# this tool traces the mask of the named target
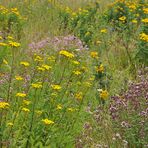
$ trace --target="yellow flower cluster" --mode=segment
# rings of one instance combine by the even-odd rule
[[[47,70],[47,71],[51,69],[52,67],[48,65],[44,64],[40,66],[37,66],[37,70],[39,71],[43,71]]]
[[[100,97],[105,100],[106,99],[108,98],[109,94],[107,90],[102,90],[100,93]]]
[[[75,98],[78,100],[82,100],[83,98],[83,93],[81,92],[79,92],[75,94]]]
[[[22,108],[22,111],[26,112],[30,112],[31,111],[27,108]]]
[[[99,72],[103,72],[104,71],[104,67],[101,63],[101,65],[97,67],[96,71]]]
[[[12,47],[20,47],[20,43],[15,42],[11,41],[9,41],[9,45]]]
[[[38,83],[32,83],[31,85],[32,87],[37,89],[42,88],[42,86],[41,82],[36,82]]]
[[[24,93],[17,93],[16,96],[19,97],[23,97],[21,98],[28,96]]]
[[[59,54],[64,56],[68,58],[74,58],[74,54],[71,53],[65,50],[61,50],[59,53]]]
[[[119,20],[124,22],[126,19],[126,18],[127,17],[123,16],[119,18]]]
[[[21,64],[19,65],[22,65],[26,67],[30,66],[30,64],[28,62],[24,61],[23,61],[19,63]]]
[[[9,103],[1,101],[0,104],[0,109],[4,109],[9,108],[10,104],[9,106]]]
[[[62,87],[59,85],[51,85],[52,89],[55,90],[61,90]]]
[[[43,119],[41,120],[45,125],[49,125],[54,124],[54,121],[50,120],[46,118],[47,119]]]
[[[140,35],[140,39],[146,42],[148,42],[148,35],[144,33],[141,33]]]
[[[20,76],[15,76],[15,79],[19,81],[22,81],[24,79]]]
[[[98,56],[98,52],[92,51],[90,54],[90,55],[92,58],[96,58],[97,60]]]

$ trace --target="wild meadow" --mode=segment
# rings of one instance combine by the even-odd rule
[[[64,0],[63,1],[57,0],[0,0],[0,148],[148,148],[148,4],[146,0]]]

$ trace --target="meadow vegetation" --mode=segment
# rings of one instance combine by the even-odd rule
[[[148,147],[148,85],[148,23],[148,6],[147,1],[143,0],[66,0],[62,1],[58,0],[24,0],[20,1],[16,0],[1,0],[0,3],[0,148],[14,148],[18,147],[23,148],[87,148],[144,148]]]

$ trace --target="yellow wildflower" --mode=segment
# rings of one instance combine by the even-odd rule
[[[30,64],[27,62],[24,61],[20,62],[20,65],[22,65],[26,67],[28,67]]]
[[[75,61],[72,61],[73,64],[78,65],[80,64],[80,62],[73,60]]]
[[[146,42],[148,42],[148,35],[144,33],[141,33],[140,35],[140,39]]]
[[[24,106],[25,105],[29,105],[31,102],[32,101],[24,100],[23,101]]]
[[[43,60],[43,58],[38,55],[36,56],[35,57],[34,61],[42,62]]]
[[[43,63],[42,68],[44,68],[46,70],[50,70],[52,67],[48,65],[44,64]]]
[[[9,108],[10,104],[9,106],[9,103],[1,101],[0,104],[0,109],[4,109]]]
[[[22,111],[26,112],[30,112],[31,111],[27,108],[22,108]]]
[[[59,53],[59,54],[64,56],[68,58],[74,58],[74,54],[71,53],[65,50],[61,50]]]
[[[40,71],[45,71],[45,68],[37,66],[37,70]]]
[[[36,112],[36,114],[40,115],[44,112],[39,110],[38,110],[34,111]]]
[[[59,85],[51,85],[52,89],[55,90],[61,90],[62,87]]]
[[[141,20],[143,21],[141,22],[148,23],[148,18],[146,18]]]
[[[25,97],[28,96],[24,93],[17,93],[16,96],[19,97]]]
[[[9,41],[9,45],[12,47],[19,47],[20,45],[20,43]]]
[[[148,14],[148,8],[143,8],[143,12],[146,14]]]
[[[7,44],[2,42],[0,42],[0,46],[7,46]]]
[[[33,83],[30,85],[34,88],[42,88],[42,86],[41,82],[36,82],[38,83]]]
[[[97,72],[103,72],[104,71],[104,67],[101,63],[101,65],[97,67]]]
[[[20,76],[15,76],[15,79],[19,81],[23,80],[24,79]]]
[[[46,125],[50,125],[55,123],[53,121],[46,118],[47,119],[42,119],[41,121]]]
[[[60,104],[57,105],[57,110],[61,110],[62,109],[62,105]]]
[[[74,112],[76,110],[73,108],[68,108],[67,111]]]
[[[90,55],[92,58],[96,58],[97,60],[98,56],[98,52],[92,51],[90,54]]]
[[[81,71],[77,70],[72,72],[76,75],[81,75]]]
[[[136,24],[137,22],[137,20],[131,20],[133,21],[131,22]]]
[[[7,36],[7,39],[11,40],[15,39],[11,36]]]
[[[127,17],[123,16],[119,18],[119,20],[124,22],[126,19],[126,18]]]
[[[4,37],[0,36],[0,40],[4,39],[2,38]]]
[[[4,64],[8,65],[8,61],[4,59],[3,60],[3,64]]]
[[[80,92],[75,94],[75,98],[78,100],[82,100],[83,98],[83,94],[84,93]]]
[[[109,95],[107,91],[108,90],[102,90],[100,93],[100,97],[105,100],[106,99],[107,99]]]
[[[103,33],[107,33],[107,29],[101,29],[100,32]]]
[[[12,127],[14,124],[12,122],[8,122],[7,125],[8,126]]]

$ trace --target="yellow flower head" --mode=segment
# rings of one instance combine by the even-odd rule
[[[59,85],[51,85],[52,89],[55,90],[61,90],[62,87]]]
[[[20,76],[15,76],[15,79],[19,81],[23,80],[24,79]]]
[[[29,105],[31,102],[32,101],[24,100],[23,101],[24,106],[25,105]]]
[[[19,97],[23,97],[21,98],[28,96],[24,93],[17,93],[16,96]]]
[[[90,55],[92,58],[96,58],[97,60],[98,56],[98,52],[92,51],[90,54]]]
[[[78,76],[79,74],[80,76],[82,72],[78,70],[73,71],[74,74]]]
[[[57,110],[61,110],[62,109],[62,105],[60,104],[57,105]]]
[[[143,24],[144,23],[148,23],[148,18],[144,18],[146,19],[142,19]]]
[[[107,91],[108,90],[102,90],[100,93],[100,97],[104,100],[108,98],[109,94]]]
[[[0,42],[0,46],[8,46],[6,43]]]
[[[34,88],[42,88],[42,86],[41,82],[36,82],[38,83],[33,83],[30,85]]]
[[[146,42],[148,42],[148,35],[144,33],[141,33],[140,35],[140,39]]]
[[[9,106],[9,103],[5,102],[1,101],[3,102],[0,102],[0,109],[5,109],[9,108],[10,104]]]
[[[27,108],[22,108],[22,111],[26,112],[30,112],[31,111]]]
[[[83,94],[84,93],[80,92],[75,94],[75,98],[78,100],[82,100],[83,98]]]
[[[28,62],[24,61],[23,61],[19,63],[21,64],[19,65],[22,65],[26,67],[30,66],[30,64]]]
[[[20,45],[20,43],[9,41],[9,45],[12,47],[19,47]]]
[[[7,125],[8,126],[12,127],[14,124],[12,122],[8,122]]]
[[[46,125],[50,125],[55,123],[53,121],[46,118],[47,119],[42,119],[41,121]]]
[[[126,19],[126,18],[127,17],[123,16],[119,18],[119,20],[124,22]]]
[[[74,58],[74,54],[71,53],[65,50],[61,50],[59,53],[59,54],[64,56],[68,58]]]
[[[100,32],[103,33],[107,33],[107,29],[101,29]]]
[[[104,67],[101,63],[100,67],[99,65],[96,70],[98,71],[96,72],[103,72],[104,71]]]

